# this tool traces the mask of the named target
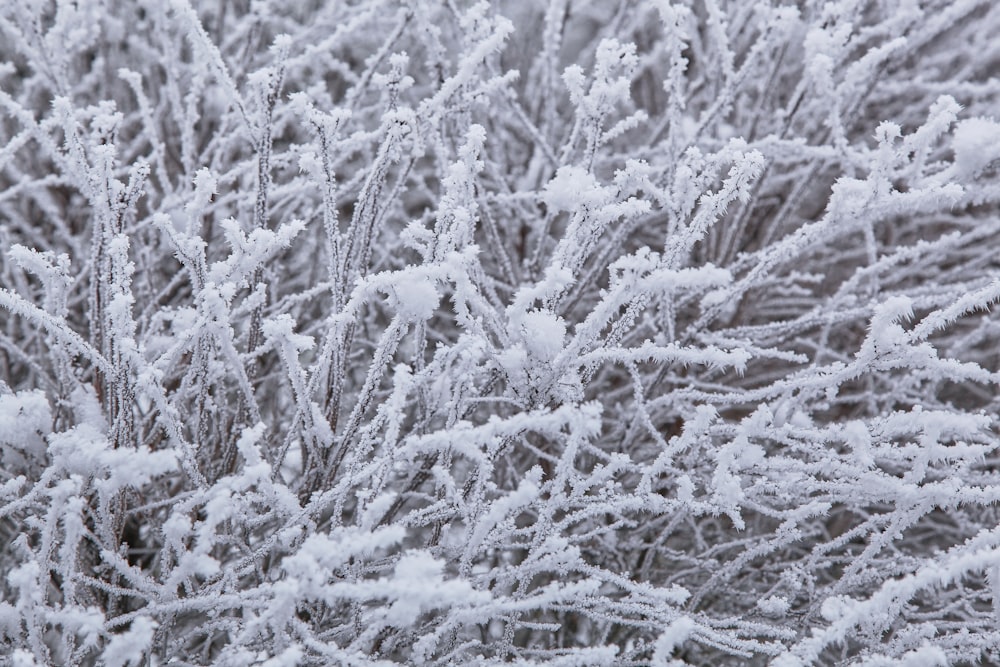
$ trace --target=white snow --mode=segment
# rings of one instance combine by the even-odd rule
[[[975,177],[987,166],[1000,158],[1000,123],[991,118],[977,117],[963,120],[958,123],[954,131],[952,146],[955,157],[955,165],[961,175],[965,177]]]

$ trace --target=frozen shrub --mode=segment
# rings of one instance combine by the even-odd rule
[[[319,0],[9,0],[0,7],[0,653],[14,665],[747,665],[936,665],[1000,661],[1000,453],[997,301],[1000,297],[1000,162],[999,5],[986,0],[612,1]]]

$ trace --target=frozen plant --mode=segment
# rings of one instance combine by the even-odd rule
[[[652,0],[365,0],[8,0],[0,9],[0,658],[11,665],[385,666],[390,665],[838,665],[910,667],[1000,662],[1000,354],[1000,120],[999,4],[985,0]]]

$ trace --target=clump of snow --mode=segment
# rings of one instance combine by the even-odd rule
[[[766,616],[775,618],[784,616],[788,611],[790,607],[789,601],[784,597],[771,595],[772,596],[757,601],[757,608]]]
[[[102,412],[101,404],[92,387],[88,385],[81,385],[72,391],[70,398],[77,424],[85,424],[103,433],[107,431],[107,424]]]
[[[124,488],[137,488],[149,482],[153,477],[175,471],[178,465],[177,452],[169,450],[151,451],[146,447],[113,449],[104,433],[87,424],[80,424],[72,428],[49,436],[49,452],[55,466],[69,474],[95,478],[95,486],[104,493],[109,494]]]
[[[952,663],[943,649],[937,646],[926,645],[908,652],[898,661],[899,667],[945,667]]]
[[[554,359],[563,348],[567,329],[565,320],[551,312],[542,310],[534,310],[522,315],[520,327],[528,353],[537,359],[547,361]]]
[[[260,667],[297,667],[302,661],[304,656],[302,648],[297,645],[293,645],[284,650],[282,653],[267,660]]]
[[[579,206],[593,201],[596,193],[600,192],[600,187],[595,177],[582,168],[575,166],[566,166],[558,169],[555,176],[545,187],[542,194],[542,200],[550,210],[555,212],[562,211],[572,211]]]
[[[964,120],[957,124],[954,134],[952,145],[955,157],[955,164],[959,174],[968,177],[975,176],[991,163],[1000,159],[1000,123],[991,118],[976,117]]]
[[[45,437],[50,433],[52,426],[52,416],[50,407],[44,393],[38,390],[0,395],[0,460],[6,470],[18,469],[31,461],[40,461],[44,456],[46,449]]]
[[[38,663],[34,659],[33,655],[29,651],[22,649],[16,649],[11,657],[12,661],[12,667],[37,667]]]
[[[822,604],[820,611],[822,617],[827,621],[832,623],[841,618],[850,611],[852,600],[845,596],[838,595],[827,598]]]
[[[139,616],[133,620],[128,631],[113,637],[106,646],[102,656],[105,667],[123,667],[143,664],[144,656],[152,641],[155,629],[157,625],[153,620],[145,616]]]
[[[440,294],[433,280],[426,277],[418,277],[413,279],[396,281],[388,290],[390,304],[402,318],[412,321],[426,320],[432,317],[440,302]]]
[[[386,621],[391,625],[398,627],[405,627],[415,623],[422,610],[448,605],[454,602],[461,602],[465,594],[474,592],[466,582],[451,582],[451,586],[445,583],[442,576],[443,562],[435,559],[427,552],[411,552],[400,559],[395,568],[396,589],[393,601],[386,613]]]

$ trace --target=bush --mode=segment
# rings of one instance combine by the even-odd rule
[[[0,359],[0,641],[14,665],[747,665],[931,665],[1000,661],[1000,432],[997,428],[1000,257],[998,92],[1000,5],[982,0],[801,0],[797,3],[394,0],[363,1],[13,0],[0,7]]]

